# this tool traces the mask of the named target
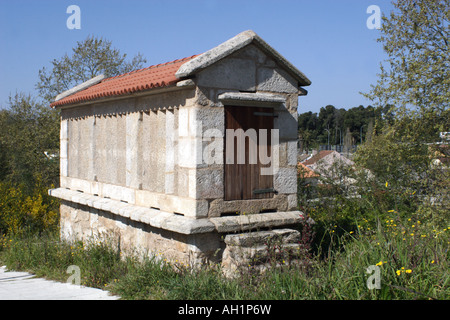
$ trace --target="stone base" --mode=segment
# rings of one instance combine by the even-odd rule
[[[169,261],[192,267],[199,267],[205,264],[221,262],[226,272],[231,273],[239,266],[257,258],[263,261],[262,256],[266,248],[263,243],[277,239],[283,242],[283,247],[295,249],[299,235],[297,231],[285,228],[302,222],[303,218],[302,213],[298,211],[278,212],[196,219],[154,209],[142,207],[75,191],[60,188],[48,191],[50,194],[61,199],[60,214],[60,230],[62,239],[85,241],[106,236],[111,237],[120,245],[122,252],[127,253],[160,257]]]
[[[67,201],[62,201],[60,207],[60,230],[61,238],[70,241],[78,240],[87,241],[98,238],[110,238],[118,242],[123,253],[128,254],[135,254],[142,256],[158,257],[187,266],[197,267],[207,263],[220,261],[221,251],[224,244],[219,234],[214,231],[206,233],[184,234],[156,227],[105,211]]]

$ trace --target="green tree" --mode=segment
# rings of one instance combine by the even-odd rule
[[[334,144],[339,145],[343,143],[343,131],[342,133],[343,127],[343,118],[346,111],[346,110],[342,108],[340,109],[335,109],[334,114],[334,131],[335,135]]]
[[[448,167],[435,164],[440,131],[450,131],[450,114],[449,101],[450,93],[449,54],[448,50],[450,7],[450,0],[397,0],[393,2],[395,9],[389,16],[383,18],[382,34],[378,41],[382,43],[388,56],[387,66],[382,66],[378,81],[365,96],[384,106],[382,110],[385,115],[384,123],[380,126],[376,120],[371,141],[367,141],[358,151],[355,158],[356,162],[365,168],[369,169],[374,176],[372,181],[375,189],[381,190],[394,197],[396,203],[414,203],[423,212],[427,212],[433,217],[448,218],[450,180]],[[389,112],[385,109],[391,105]]]
[[[404,112],[411,106],[416,108],[408,110],[424,113],[431,111],[439,113],[449,108],[450,94],[450,61],[449,57],[450,15],[450,0],[397,0],[393,2],[395,9],[388,17],[383,17],[383,24],[381,30],[381,36],[378,40],[382,45],[389,58],[381,66],[381,72],[377,83],[365,96],[382,105],[392,104],[397,106],[397,113]]]
[[[8,114],[6,110],[1,109],[0,112],[0,181],[3,181],[6,177],[8,172],[7,159],[7,149],[5,141],[4,143],[5,137],[5,128],[4,124],[6,124],[6,120],[8,116]]]
[[[5,167],[2,169],[3,179],[16,184],[22,184],[31,190],[38,180],[45,185],[57,184],[59,175],[59,162],[57,157],[59,146],[59,119],[58,114],[54,112],[46,105],[38,103],[32,96],[21,93],[17,93],[14,97],[9,97],[9,105],[8,109],[2,111],[2,115],[0,118],[0,145],[2,148],[2,162]]]
[[[49,73],[45,67],[39,70],[39,81],[36,86],[41,97],[48,102],[53,100],[58,94],[67,90],[96,76],[103,74],[107,77],[115,76],[141,68],[147,61],[140,53],[133,57],[131,61],[126,61],[127,55],[112,47],[112,42],[101,38],[90,36],[81,42],[77,42],[77,46],[72,49],[72,56],[66,54],[59,59],[55,59],[51,62],[53,67]]]
[[[309,150],[317,141],[317,129],[318,123],[317,114],[310,111],[299,115],[298,120],[298,130],[299,138],[301,142],[301,146],[303,150]]]
[[[449,49],[450,23],[450,0],[397,0],[393,2],[395,10],[387,17],[383,17],[383,25],[381,31],[381,37],[377,40],[382,43],[388,58],[382,66],[378,81],[365,96],[373,100],[378,106],[385,106],[383,111],[387,116],[388,121],[384,124],[393,127],[385,131],[395,131],[393,138],[397,139],[397,143],[415,144],[420,143],[433,143],[438,140],[440,131],[449,131],[450,127],[449,113],[450,101],[450,68]],[[385,110],[386,106],[391,106],[390,113]]]
[[[334,140],[333,138],[333,134],[334,130],[331,130],[335,127],[334,118],[336,117],[334,117],[336,109],[333,105],[328,105],[325,107],[320,109],[318,120],[319,120],[319,139],[324,142],[331,145]]]
[[[382,118],[392,120],[392,113],[389,113],[390,106],[383,107],[379,106],[375,107],[369,106],[365,107],[361,105],[347,110],[343,108],[337,109],[332,105],[328,105],[320,109],[319,116],[317,113],[307,112],[299,115],[298,119],[299,137],[302,142],[310,146],[320,144],[326,144],[328,141],[328,133],[330,144],[337,144],[344,143],[344,138],[347,132],[347,127],[349,130],[350,140],[357,143],[365,139],[371,121],[375,131],[380,130],[383,124]]]

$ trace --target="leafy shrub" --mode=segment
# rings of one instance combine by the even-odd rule
[[[5,183],[0,183],[0,234],[20,235],[26,233],[39,233],[45,230],[49,231],[57,228],[59,219],[57,210],[58,202],[54,199],[47,195],[47,190],[39,186],[35,187],[31,195],[27,195],[21,186],[15,186]]]

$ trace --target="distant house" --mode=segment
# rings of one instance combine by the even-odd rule
[[[311,157],[303,161],[302,164],[322,176],[327,177],[333,177],[336,173],[336,169],[342,167],[354,167],[354,162],[335,151],[331,150],[324,150],[319,152]]]
[[[320,175],[305,165],[303,163],[299,162],[297,168],[298,177],[302,179],[303,179],[304,183],[308,185],[313,185],[313,186],[317,185]]]

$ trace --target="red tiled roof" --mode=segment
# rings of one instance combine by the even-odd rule
[[[298,177],[299,176],[302,178],[315,178],[321,176],[305,165],[303,163],[299,162],[297,168]]]
[[[101,82],[86,89],[73,94],[55,102],[51,103],[50,107],[53,107],[89,101],[105,97],[118,96],[146,90],[158,87],[164,87],[174,84],[180,80],[175,75],[182,64],[196,57],[196,55],[190,57],[152,66],[102,80]]]
[[[306,160],[302,162],[305,165],[310,165],[315,163],[319,160],[332,153],[336,151],[330,150],[323,150],[321,151],[309,159]]]

